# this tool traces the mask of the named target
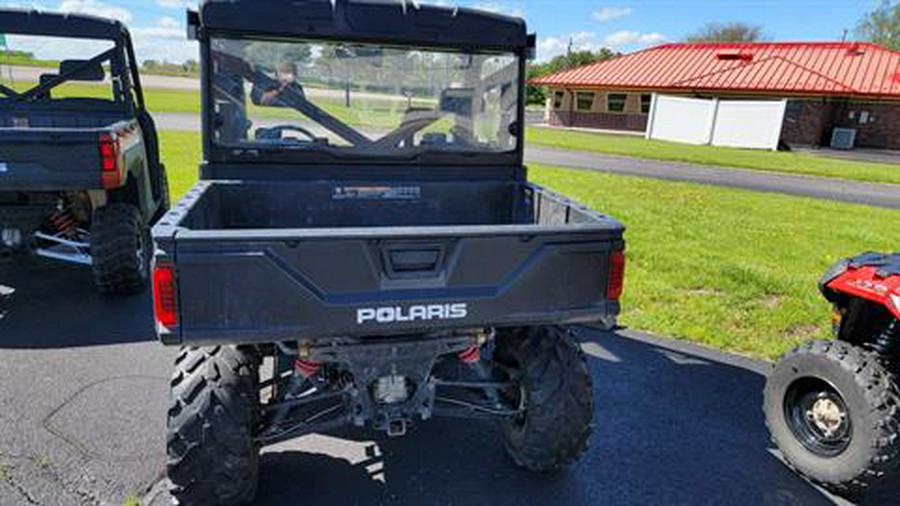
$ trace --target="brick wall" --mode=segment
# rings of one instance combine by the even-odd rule
[[[549,115],[549,124],[555,126],[575,127],[643,132],[647,126],[648,116],[643,114],[611,113],[589,112],[559,111],[550,110]]]
[[[786,109],[782,130],[781,139],[789,144],[806,145],[819,145],[822,141],[825,130],[831,130],[826,126],[830,123],[833,105],[822,100],[790,100]]]
[[[857,132],[856,145],[860,147],[895,149],[900,149],[900,103],[869,103],[849,102],[839,106],[834,125],[840,127],[855,128]],[[863,113],[868,113],[868,120],[862,123]]]
[[[836,127],[853,128],[857,130],[856,146],[862,147],[888,149],[900,149],[900,103],[875,103],[836,101],[819,100],[793,100],[789,102],[782,131],[782,140],[790,144],[807,145],[822,145],[827,146],[830,142],[832,129]],[[864,112],[868,113],[869,121],[860,122]]]

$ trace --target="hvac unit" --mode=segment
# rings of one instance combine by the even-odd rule
[[[832,149],[845,150],[850,150],[854,148],[857,131],[856,129],[844,128],[835,128],[834,127],[830,146]]]

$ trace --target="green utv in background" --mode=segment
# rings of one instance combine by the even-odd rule
[[[168,191],[165,169],[159,160],[156,128],[145,107],[129,31],[120,22],[95,17],[0,9],[0,33],[32,37],[41,40],[58,37],[90,41],[102,50],[83,59],[60,61],[58,72],[42,74],[38,82],[24,91],[0,84],[0,257],[13,260],[24,253],[61,261],[92,266],[95,284],[103,294],[132,294],[144,288],[149,280],[152,246],[149,230],[153,222],[168,210]],[[58,86],[81,81],[109,83],[109,98],[58,98],[53,95]]]

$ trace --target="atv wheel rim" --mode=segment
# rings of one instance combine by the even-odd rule
[[[787,423],[796,439],[804,448],[817,456],[827,458],[834,457],[844,452],[852,441],[852,427],[849,410],[843,398],[837,390],[825,381],[811,378],[804,378],[793,383],[789,388],[785,397],[784,408]]]

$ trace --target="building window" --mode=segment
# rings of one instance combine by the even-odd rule
[[[641,114],[649,114],[651,108],[652,100],[652,94],[641,94]]]
[[[553,95],[553,109],[561,109],[563,104],[564,96],[564,91],[555,91]]]
[[[589,111],[593,109],[594,100],[595,94],[594,92],[576,92],[576,109],[580,111]]]
[[[607,96],[607,112],[624,112],[627,99],[627,94],[621,93],[608,93]]]

